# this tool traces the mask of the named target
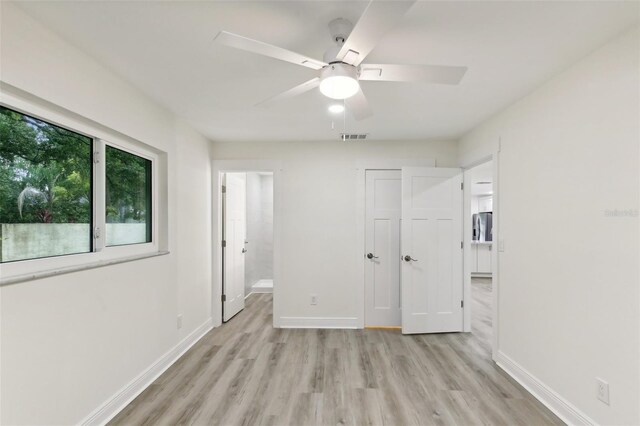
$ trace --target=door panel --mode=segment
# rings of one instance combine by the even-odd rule
[[[402,168],[402,256],[410,256],[410,260],[403,260],[401,273],[402,303],[402,331],[406,334],[462,331],[463,311],[461,306],[463,286],[462,274],[463,262],[461,243],[462,239],[462,175],[460,169],[430,168]]]
[[[411,239],[407,241],[410,246],[410,250],[405,250],[401,253],[411,253],[411,256],[416,260],[412,266],[412,273],[406,277],[412,281],[411,285],[407,288],[411,289],[411,302],[406,307],[412,309],[414,314],[424,315],[429,313],[429,308],[428,304],[429,300],[428,288],[419,284],[418,282],[414,284],[412,280],[418,280],[427,274],[427,261],[429,254],[428,242],[433,238],[430,224],[427,220],[417,219],[409,221]]]
[[[446,180],[437,177],[425,176],[414,176],[410,178],[411,199],[411,208],[432,210],[440,208],[447,208],[451,203],[451,195],[449,186]]]
[[[246,173],[226,173],[223,181],[226,189],[223,206],[224,210],[223,216],[224,220],[223,231],[225,245],[223,249],[223,293],[225,297],[223,304],[223,319],[225,323],[244,308],[245,253],[246,223]]]
[[[400,226],[401,204],[401,172],[397,170],[373,171],[366,171],[366,218],[365,253],[370,253],[377,257],[371,259],[365,258],[365,326],[400,326],[401,322],[400,297]]]
[[[374,272],[373,299],[373,309],[389,309],[391,306],[391,275],[393,272],[390,262],[375,260],[373,263]],[[374,219],[374,249],[373,253],[380,258],[387,259],[391,259],[391,249],[392,241],[393,236],[397,237],[397,232],[392,236],[393,232],[393,224],[391,220],[387,219]]]
[[[461,248],[459,245],[455,247],[454,242],[455,234],[452,220],[436,220],[437,235],[436,239],[437,269],[438,274],[436,284],[436,288],[437,294],[435,310],[438,314],[455,312],[459,311],[462,293],[457,291],[457,283],[454,282],[455,252],[460,252]],[[463,285],[462,281],[458,284],[461,290]]]

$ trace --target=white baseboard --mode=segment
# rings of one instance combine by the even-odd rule
[[[307,328],[330,329],[355,329],[360,328],[358,318],[354,317],[279,317],[279,326],[282,328]]]
[[[104,425],[129,404],[135,398],[150,385],[188,350],[208,332],[212,329],[212,320],[209,319],[187,336],[180,342],[161,357],[143,372],[135,378],[79,423],[83,425]]]
[[[566,400],[522,367],[508,356],[499,351],[496,358],[497,364],[536,398],[563,421],[569,425],[596,425],[597,423]]]

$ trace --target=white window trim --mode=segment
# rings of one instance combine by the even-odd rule
[[[5,107],[81,134],[93,138],[94,171],[93,180],[93,216],[94,238],[96,226],[100,228],[100,238],[93,240],[93,251],[89,252],[0,263],[0,286],[71,272],[160,255],[169,253],[161,249],[158,242],[160,238],[159,217],[159,198],[158,184],[160,176],[159,165],[159,152],[154,152],[153,148],[146,149],[143,143],[97,124],[93,125],[91,121],[57,107],[52,107],[45,101],[15,94],[3,84],[0,93],[0,104]],[[152,242],[144,243],[105,247],[105,213],[104,150],[106,144],[152,161]],[[95,152],[98,152],[98,163],[95,163]]]

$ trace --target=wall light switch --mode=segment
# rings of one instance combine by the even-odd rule
[[[312,305],[317,305],[318,303],[318,298],[316,294],[311,294],[310,303]]]
[[[505,250],[505,241],[502,239],[500,239],[498,243],[498,248],[499,252],[504,252]]]
[[[177,317],[177,329],[181,329],[183,324],[183,318],[182,314],[179,314]]]

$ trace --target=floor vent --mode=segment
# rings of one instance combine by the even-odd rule
[[[340,140],[344,141],[355,140],[364,140],[367,138],[368,134],[359,134],[341,133],[340,136]]]

